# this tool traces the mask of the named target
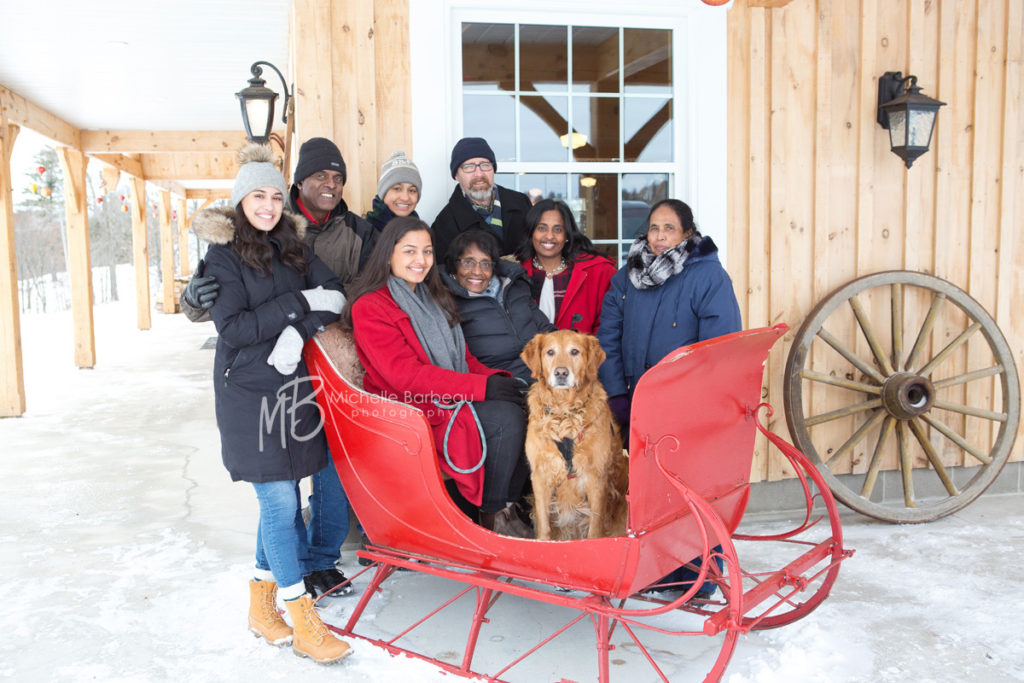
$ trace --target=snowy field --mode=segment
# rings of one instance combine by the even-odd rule
[[[355,654],[339,665],[324,668],[252,638],[245,625],[256,516],[256,501],[249,485],[231,483],[220,462],[211,383],[213,351],[199,349],[215,333],[211,324],[189,324],[182,316],[153,313],[153,330],[137,331],[131,301],[96,306],[96,369],[74,369],[70,314],[24,315],[22,329],[28,409],[24,417],[0,420],[0,520],[0,564],[4,598],[0,607],[0,677],[15,681],[229,681],[284,680],[365,682],[456,681],[425,663],[393,656],[357,640]],[[730,683],[816,681],[1024,681],[1024,571],[1024,496],[986,496],[951,518],[920,526],[893,526],[844,512],[846,544],[857,552],[844,564],[831,597],[816,612],[789,627],[742,636],[724,679]],[[524,643],[568,620],[565,611],[504,597],[481,635],[482,662],[513,659]],[[529,682],[596,681],[591,629],[572,629],[546,648],[544,655],[510,671],[508,680]],[[369,626],[382,636],[456,588],[443,580],[409,573],[393,578],[368,608]],[[716,654],[715,640],[697,638],[659,643],[661,662],[671,681],[698,681]],[[434,625],[417,641],[438,658],[458,661],[466,624],[460,621]],[[656,679],[616,632],[611,680],[641,683]],[[324,613],[328,621],[341,622],[356,602],[350,597],[332,601]],[[766,517],[745,521],[746,532],[773,528]],[[676,627],[699,623],[681,612],[667,618]],[[351,575],[357,568],[353,553],[345,551],[344,570]]]

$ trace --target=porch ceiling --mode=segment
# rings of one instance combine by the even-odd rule
[[[244,141],[238,103],[233,94],[246,85],[251,63],[260,60],[272,62],[288,75],[290,0],[176,0],[172,2],[49,0],[37,3],[3,2],[0,6],[0,104],[11,106],[4,98],[4,88],[73,127],[73,140],[82,150],[128,172],[172,188],[224,187],[223,178],[234,177],[233,151]],[[58,142],[70,145],[69,138],[22,121],[13,109],[7,116]],[[263,71],[269,87],[281,93],[280,79],[268,69]],[[158,131],[153,135],[125,135],[125,131]],[[280,126],[280,98],[276,115]]]
[[[271,61],[287,75],[289,0],[176,0],[172,2],[49,0],[42,2],[4,2],[0,11],[0,83],[79,129],[186,130],[229,130],[241,128],[239,109],[234,93],[246,85],[250,63],[259,60]],[[281,92],[279,79],[273,75],[266,79],[272,89]]]

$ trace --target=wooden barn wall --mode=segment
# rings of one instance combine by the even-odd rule
[[[349,209],[361,216],[368,210],[375,193],[381,165],[396,149],[412,154],[410,69],[408,49],[394,49],[409,44],[408,0],[378,0],[355,2],[348,0],[293,0],[291,18],[293,79],[295,84],[295,155],[301,142],[312,137],[325,137],[337,143],[346,163],[347,179],[343,194]]]
[[[772,354],[766,373],[767,398],[776,408],[772,429],[786,435],[781,388],[785,362],[794,333],[814,306],[836,288],[857,277],[894,268],[934,274],[965,290],[993,315],[1010,344],[1019,369],[1024,365],[1024,170],[1024,114],[1022,110],[1024,5],[1020,0],[794,0],[778,9],[748,7],[748,0],[736,0],[728,13],[729,102],[728,243],[729,265],[746,327],[786,322],[793,330]],[[939,113],[931,149],[908,170],[888,148],[888,134],[876,122],[877,78],[887,70],[916,74],[924,93],[948,103]],[[780,456],[760,441],[755,456],[752,480],[776,480],[791,475]],[[963,391],[962,402],[993,409],[998,391],[992,383],[973,382]],[[854,329],[829,330],[863,348]],[[968,432],[970,440],[988,446],[992,435]],[[966,368],[971,345],[950,361]],[[1024,443],[1019,433],[1011,460],[1020,460]],[[852,423],[841,419],[831,429],[850,431]],[[948,464],[964,464],[961,456],[942,456]],[[911,299],[908,308],[928,306]]]

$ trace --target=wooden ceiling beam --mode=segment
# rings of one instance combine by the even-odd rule
[[[231,195],[231,189],[226,188],[222,189],[187,189],[185,199],[200,199],[213,201],[219,199],[230,199]]]
[[[177,153],[173,154],[159,153],[141,155],[143,175],[147,180],[230,180],[234,179],[238,169],[235,152],[228,153]]]
[[[147,179],[147,183],[152,185],[159,190],[165,191],[177,197],[186,197],[188,190],[181,184],[172,180],[151,180]]]
[[[89,154],[112,153],[194,153],[198,152],[219,153],[235,153],[248,142],[243,131],[237,130],[178,131],[115,130],[83,130],[80,135],[84,151]],[[284,131],[275,131],[283,137]]]
[[[137,159],[121,154],[92,154],[91,157],[126,174],[140,179],[144,179],[143,167],[141,162]]]
[[[0,84],[0,114],[9,121],[40,134],[60,144],[81,150],[81,131],[64,120],[5,87]]]

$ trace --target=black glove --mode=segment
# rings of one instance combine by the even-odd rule
[[[520,389],[520,384],[514,378],[498,374],[487,377],[486,386],[485,400],[501,400],[511,402],[521,406],[525,405],[525,399]]]
[[[190,280],[183,292],[183,298],[190,307],[206,310],[212,307],[219,293],[219,284],[214,276],[203,276],[205,265],[204,261],[200,260],[196,272]]]

